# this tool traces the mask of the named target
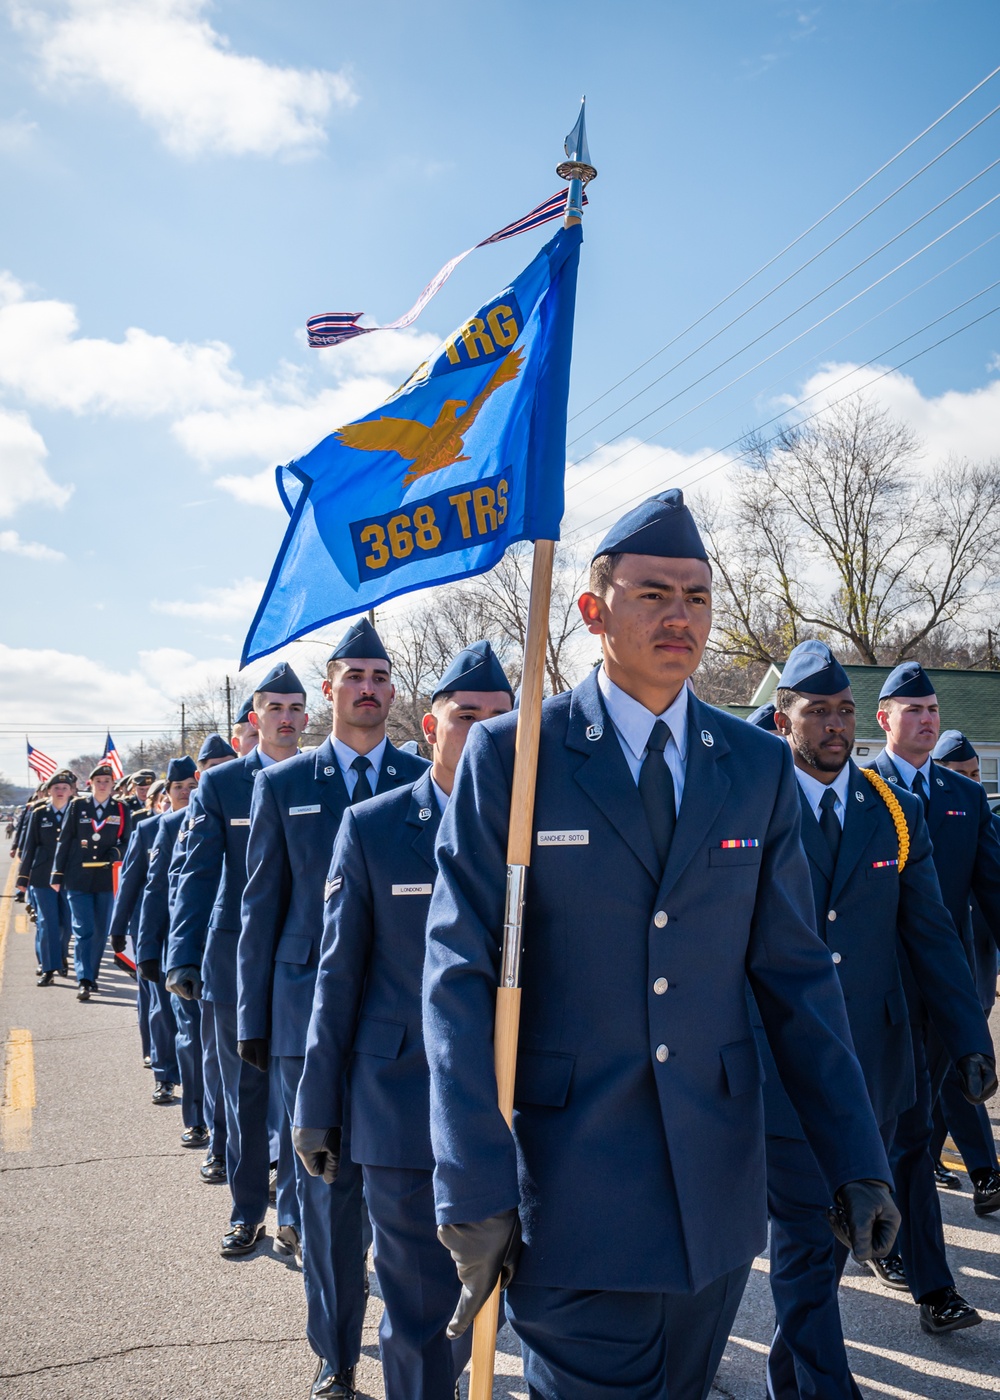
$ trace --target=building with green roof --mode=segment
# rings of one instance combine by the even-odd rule
[[[975,747],[980,757],[983,782],[991,796],[1000,791],[1000,671],[925,668],[938,696],[941,714],[941,729],[960,729]],[[885,737],[876,720],[879,693],[883,683],[893,668],[889,666],[845,665],[857,707],[857,728],[854,755],[859,762],[868,762],[882,751]],[[772,701],[781,669],[771,664],[747,706],[724,706],[732,713],[745,719],[755,708]]]

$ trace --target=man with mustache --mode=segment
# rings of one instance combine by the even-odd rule
[[[535,1400],[705,1400],[752,1266],[766,1239],[762,1072],[744,991],[750,982],[784,1082],[822,1171],[827,1203],[841,1208],[852,1245],[861,1258],[890,1249],[897,1223],[886,1156],[851,1041],[836,969],[818,936],[793,765],[788,745],[698,700],[686,684],[700,662],[711,628],[712,573],[703,541],[678,489],[637,506],[612,527],[595,554],[579,611],[603,650],[602,664],[574,689],[544,701],[524,924],[523,983],[513,1127],[498,1108],[493,1046],[517,717],[505,715],[473,726],[437,840],[438,875],[429,910],[423,993],[438,1234],[457,1262],[464,1289],[448,1335],[460,1335],[499,1279],[507,1283],[506,1315],[521,1342],[527,1386]]]
[[[399,752],[386,737],[385,724],[394,696],[389,658],[374,628],[366,619],[350,627],[329,658],[323,692],[332,704],[332,734],[322,745],[263,772],[254,784],[237,974],[239,1052],[244,1059],[263,1070],[274,1056],[286,1112],[291,1121],[303,1066],[323,929],[324,885],[340,820],[347,807],[415,780],[429,767],[424,759]],[[354,1368],[359,1358],[365,1299],[361,1171],[350,1159],[346,1133],[340,1172],[334,1186],[310,1175],[297,1158],[296,1177],[301,1216],[303,1273],[308,1307],[307,1337],[319,1360],[311,1394],[317,1400],[354,1400]]]
[[[915,1102],[916,1089],[900,954],[901,948],[943,1040],[955,1061],[965,1097],[978,1103],[996,1088],[989,1031],[949,915],[942,902],[921,805],[907,793],[875,788],[850,759],[855,735],[855,706],[848,676],[824,642],[803,641],[788,657],[776,690],[775,728],[791,747],[799,789],[803,844],[809,860],[818,930],[827,945],[841,983],[854,1044],[884,1143],[890,1148],[898,1116]],[[780,1079],[759,1016],[755,1016],[758,1045],[763,1060],[768,1199],[771,1221],[770,1282],[778,1323],[768,1358],[768,1395],[773,1400],[861,1398],[848,1363],[836,1296],[848,1249],[830,1233],[827,1220],[828,1196],[819,1167]],[[907,826],[905,839],[895,823],[901,816]]]
[[[940,732],[940,709],[932,681],[917,661],[906,661],[893,670],[882,685],[876,719],[886,735],[886,747],[872,765],[893,787],[910,789],[922,801],[943,898],[971,968],[975,963],[971,905],[973,895],[995,939],[1000,940],[1000,847],[983,787],[967,776],[933,764],[931,756]],[[908,1290],[920,1305],[923,1330],[938,1335],[979,1324],[982,1316],[958,1293],[947,1259],[930,1143],[933,1135],[933,1105],[952,1061],[936,1030],[920,992],[909,978],[906,982],[917,1076],[917,1103],[900,1116],[890,1158],[902,1220],[896,1252],[874,1270],[888,1286]]]

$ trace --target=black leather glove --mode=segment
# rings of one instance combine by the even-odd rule
[[[956,1068],[963,1082],[962,1091],[967,1100],[974,1105],[982,1104],[996,1093],[998,1087],[995,1060],[978,1052],[961,1057],[956,1063]]]
[[[462,1335],[473,1321],[499,1281],[500,1288],[506,1288],[514,1277],[521,1248],[521,1229],[517,1211],[512,1209],[477,1222],[439,1226],[437,1232],[439,1240],[449,1251],[456,1265],[462,1290],[458,1304],[447,1329],[447,1336],[453,1340]]]
[[[126,946],[126,935],[115,934],[111,936],[111,945],[113,953],[124,953]]]
[[[339,1172],[342,1132],[340,1127],[316,1128],[292,1127],[292,1140],[295,1151],[311,1176],[322,1176],[325,1182],[332,1185],[336,1180]]]
[[[24,903],[26,898],[26,890],[22,887],[18,887],[14,896],[14,901],[20,903]]]
[[[138,962],[137,969],[140,977],[145,981],[158,983],[160,979],[160,965],[158,959],[149,959]]]
[[[240,1057],[245,1061],[263,1073],[267,1073],[269,1068],[269,1042],[265,1039],[258,1038],[238,1042],[237,1047]]]
[[[184,965],[168,970],[166,975],[165,984],[168,991],[188,1000],[197,1000],[202,996],[203,986],[199,967]]]
[[[875,1180],[861,1180],[843,1184],[835,1194],[835,1206],[827,1212],[828,1222],[836,1237],[850,1249],[858,1263],[884,1257],[890,1252],[900,1226],[901,1218],[886,1183]]]

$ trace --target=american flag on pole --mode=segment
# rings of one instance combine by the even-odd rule
[[[122,762],[112,737],[108,731],[103,757],[103,761],[111,765],[116,781],[124,777],[124,770]]]
[[[51,757],[34,747],[26,739],[27,749],[27,765],[37,776],[41,782],[46,782],[57,772],[57,764]]]
[[[447,262],[424,289],[414,306],[400,318],[383,326],[358,327],[357,322],[364,313],[324,313],[309,318],[306,324],[309,346],[316,348],[333,346],[355,337],[378,330],[402,329],[412,324],[448,279],[453,271],[467,256],[478,248],[504,241],[563,216],[569,191],[562,189],[528,213]],[[589,202],[584,194],[583,203]]]

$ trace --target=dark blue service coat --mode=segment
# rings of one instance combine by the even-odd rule
[[[955,1059],[970,1052],[992,1053],[988,1032],[950,916],[943,906],[921,802],[899,786],[896,792],[910,831],[910,853],[901,875],[898,869],[898,836],[887,805],[852,761],[843,833],[836,863],[805,795],[799,788],[803,845],[808,856],[819,932],[831,951],[843,991],[855,1049],[862,1067],[877,1122],[886,1125],[914,1103],[916,1097],[911,1033],[898,951],[901,944],[939,1034]],[[801,1139],[803,1128],[782,1085],[762,1028],[756,1032],[765,1067],[765,1120],[768,1134]]]
[[[327,880],[322,951],[294,1122],[299,1126],[343,1126],[345,1075],[350,1074],[351,1158],[362,1165],[429,1170],[434,1166],[429,1129],[429,1084],[421,1021],[421,984],[427,914],[435,874],[434,841],[441,818],[429,771],[414,783],[347,810],[341,823]]]
[[[771,736],[690,697],[685,791],[666,867],[661,876],[641,800],[592,673],[581,686],[544,702],[531,865],[527,890],[520,1046],[513,1135],[497,1110],[493,1046],[516,714],[486,721],[472,729],[436,845],[439,871],[429,915],[424,983],[424,1036],[431,1077],[431,1124],[438,1219],[442,1223],[478,1220],[520,1204],[525,1246],[518,1277],[522,1283],[588,1290],[697,1291],[758,1254],[767,1238],[762,1075],[744,990],[749,978],[780,1070],[830,1189],[857,1178],[891,1179],[853,1047],[836,970],[816,930],[808,865],[800,842],[800,806],[790,752]]]
[[[200,966],[205,1000],[235,1005],[237,1000],[236,969],[242,898],[247,879],[247,851],[254,780],[262,770],[259,751],[255,747],[249,754],[204,772],[191,798],[183,860],[180,872],[166,958],[167,970],[182,966]]]
[[[247,859],[248,881],[242,901],[242,924],[238,950],[238,1024],[240,1040],[269,1039],[272,1056],[304,1056],[322,933],[324,884],[341,818],[349,804],[348,793],[329,737],[321,746],[263,770],[254,785]],[[387,742],[375,790],[379,794],[415,780],[429,766],[424,759],[405,754]]]
[[[23,849],[17,880],[18,885],[48,886],[54,857],[61,829],[61,825],[51,804],[45,803],[34,808],[29,816],[24,834]],[[62,822],[66,820],[69,809],[69,803],[63,810]]]
[[[152,960],[162,963],[164,946],[169,932],[171,895],[170,868],[175,846],[187,817],[187,807],[161,814],[149,857],[149,867],[142,899],[136,954],[136,963]]]
[[[132,935],[134,948],[137,944],[142,899],[149,866],[149,857],[162,813],[158,813],[141,819],[133,829],[119,876],[118,890],[115,899],[109,933],[111,937]]]
[[[927,826],[933,849],[933,859],[945,904],[962,941],[970,968],[975,972],[977,964],[971,907],[972,897],[976,899],[984,924],[996,944],[1000,944],[1000,841],[983,786],[964,775],[932,763],[929,783],[930,798]],[[897,788],[907,789],[887,749],[870,765]],[[908,977],[907,990],[912,1016],[922,1020],[928,1014]]]

